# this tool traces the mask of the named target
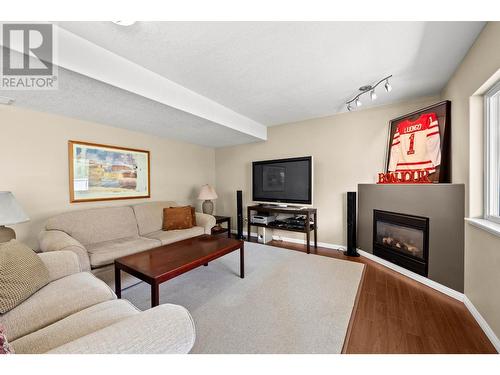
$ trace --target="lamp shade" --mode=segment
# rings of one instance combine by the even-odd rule
[[[24,222],[29,221],[29,217],[28,217],[16,200],[14,196],[11,192],[0,191],[0,226],[15,224]]]
[[[210,185],[206,184],[207,185],[203,185],[201,189],[199,194],[198,199],[203,200],[210,200],[217,199],[218,196],[217,195],[214,189]]]

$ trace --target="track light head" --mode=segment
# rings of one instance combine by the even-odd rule
[[[370,96],[371,100],[374,101],[377,99],[377,95],[374,89],[372,91],[371,89]]]
[[[391,92],[392,90],[392,86],[390,84],[388,79],[387,78],[385,85],[384,85],[387,92]]]
[[[347,105],[347,109],[350,113],[352,111],[352,107],[350,103]]]

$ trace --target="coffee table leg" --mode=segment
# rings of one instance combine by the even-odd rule
[[[159,284],[155,282],[154,281],[151,285],[151,306],[154,307],[159,305]]]
[[[240,250],[240,278],[244,278],[244,244],[242,243]]]
[[[115,294],[116,294],[118,299],[122,298],[121,297],[121,279],[120,270],[115,263]]]

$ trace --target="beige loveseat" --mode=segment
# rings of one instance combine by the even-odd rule
[[[88,272],[82,272],[77,256],[71,250],[38,254],[49,271],[50,283],[13,309],[4,314],[0,314],[0,322],[6,329],[7,339],[17,353],[169,353],[189,353],[195,341],[195,330],[191,316],[185,308],[177,305],[166,304],[141,312],[126,300],[118,300],[112,290],[103,282]]]
[[[129,206],[112,207],[73,211],[61,214],[48,220],[43,231],[39,234],[39,242],[40,250],[44,252],[63,250],[68,250],[77,254],[83,271],[91,270],[97,276],[112,286],[113,282],[113,264],[115,259],[121,257],[203,234],[211,234],[211,229],[215,224],[215,218],[211,215],[196,213],[197,226],[189,229],[162,231],[163,215],[163,208],[177,206],[176,202],[166,201],[160,202],[151,202]],[[138,280],[122,272],[122,287],[130,286]]]

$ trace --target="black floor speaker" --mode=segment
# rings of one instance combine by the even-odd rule
[[[358,257],[360,256],[357,250],[357,244],[356,215],[357,207],[356,196],[356,192],[347,192],[347,249],[344,253],[345,255],[354,257]]]
[[[242,240],[244,239],[243,232],[243,207],[242,196],[242,192],[241,190],[237,190],[236,194],[237,206],[237,239]]]

